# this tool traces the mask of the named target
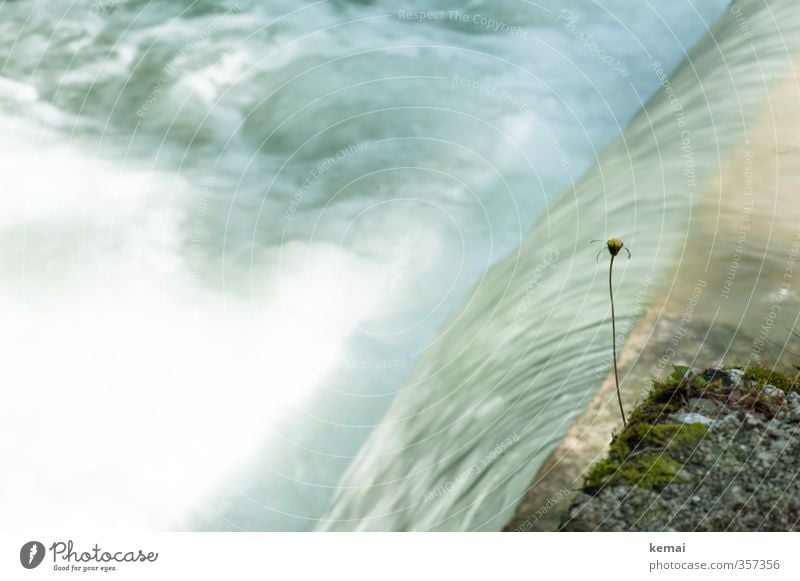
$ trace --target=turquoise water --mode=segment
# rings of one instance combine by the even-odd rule
[[[12,355],[0,369],[15,395],[0,417],[4,442],[27,441],[43,455],[35,460],[21,449],[2,448],[5,468],[21,476],[4,486],[0,508],[8,527],[71,524],[78,513],[87,527],[308,530],[327,509],[338,480],[447,321],[491,265],[517,247],[554,197],[575,183],[659,86],[650,64],[659,59],[671,71],[727,3],[679,1],[662,8],[638,2],[577,3],[564,12],[558,2],[313,2],[173,2],[51,0],[0,4],[0,163],[7,186],[0,202],[0,308],[3,348]],[[76,450],[92,450],[87,461],[72,462]]]
[[[757,364],[784,366],[794,362],[796,338],[791,335],[800,307],[795,271],[800,240],[795,200],[799,177],[794,157],[797,98],[794,69],[800,46],[800,15],[792,1],[744,0],[725,13],[675,72],[656,59],[650,67],[662,86],[618,139],[605,149],[579,183],[552,201],[523,244],[485,273],[466,302],[441,331],[384,417],[343,477],[334,502],[317,527],[324,530],[500,530],[508,523],[532,482],[539,488],[528,500],[523,530],[553,527],[570,504],[563,491],[580,488],[582,472],[604,451],[608,436],[620,427],[612,367],[608,253],[596,263],[592,238],[620,237],[633,254],[615,261],[613,281],[622,396],[628,411],[644,396],[653,377],[665,377],[672,365]]]

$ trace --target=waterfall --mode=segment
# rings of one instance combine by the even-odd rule
[[[720,356],[736,341],[747,342],[745,351],[757,358],[758,338],[778,306],[790,326],[798,313],[797,273],[792,259],[800,221],[795,201],[799,176],[796,114],[800,100],[793,67],[800,50],[800,12],[795,2],[744,0],[733,5],[673,74],[655,59],[649,65],[661,86],[621,136],[612,143],[575,187],[562,192],[548,207],[526,240],[480,279],[463,307],[446,325],[342,479],[332,507],[318,527],[324,530],[501,530],[538,471],[597,394],[611,367],[607,256],[597,264],[590,240],[620,237],[633,252],[632,260],[617,260],[614,281],[619,337],[626,348],[631,336],[644,337],[636,353],[662,352],[672,339],[652,335],[662,309],[691,314],[689,324],[717,329]],[[639,377],[657,375],[681,360],[676,351],[639,370]],[[582,437],[605,443],[611,434],[605,428],[584,430]],[[628,404],[647,387],[643,381],[625,387]],[[683,341],[680,353],[691,354],[692,346]]]

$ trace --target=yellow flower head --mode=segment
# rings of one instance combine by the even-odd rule
[[[615,257],[624,246],[623,242],[619,239],[615,238],[612,238],[607,241],[607,246],[611,255]]]
[[[605,243],[607,248],[612,258],[617,256],[623,248],[624,246],[623,242],[617,238],[610,238]],[[631,257],[631,252],[626,246],[624,249],[627,253],[629,258]],[[599,258],[603,251],[602,248],[598,253],[596,258],[599,262]],[[602,243],[602,240],[592,240],[591,243]]]

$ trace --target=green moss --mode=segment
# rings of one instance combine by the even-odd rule
[[[634,461],[624,463],[620,468],[620,476],[625,482],[650,490],[662,488],[670,483],[680,483],[685,482],[684,478],[677,475],[683,465],[662,453],[647,453],[636,457]]]
[[[673,457],[677,452],[688,450],[707,433],[707,429],[702,423],[684,424],[665,423],[661,424],[632,423],[612,441],[608,456],[593,465],[586,477],[585,488],[588,492],[593,492],[610,483],[622,482],[648,489],[658,489],[671,482],[684,482],[678,475],[682,464]]]
[[[758,366],[747,368],[744,372],[743,376],[745,380],[756,382],[761,385],[769,384],[777,387],[785,392],[794,391],[800,391],[800,376],[796,375],[792,376],[784,374],[768,367]]]
[[[664,382],[654,381],[651,391],[643,402],[637,406],[630,415],[629,425],[633,426],[639,423],[655,424],[662,421],[669,415],[679,410],[687,395],[687,387],[683,380],[684,374],[677,370]]]
[[[652,390],[643,402],[637,406],[630,416],[627,428],[613,438],[607,457],[595,463],[590,469],[585,480],[585,491],[592,493],[611,483],[622,482],[648,489],[659,489],[671,482],[684,482],[678,475],[682,465],[676,458],[680,453],[688,451],[706,434],[707,428],[699,422],[691,425],[664,422],[673,413],[677,412],[685,402],[689,386],[687,379],[688,368],[677,367],[665,382],[654,381]]]
[[[584,491],[593,493],[610,484],[624,483],[648,489],[660,489],[670,483],[685,481],[678,475],[686,458],[698,441],[706,435],[707,427],[700,423],[686,425],[667,421],[670,416],[684,407],[690,397],[719,392],[726,398],[732,388],[724,385],[721,379],[710,381],[699,375],[692,375],[687,367],[675,366],[671,375],[663,381],[654,381],[651,392],[630,414],[627,427],[613,438],[607,456],[593,465],[585,476]],[[749,405],[769,416],[771,403],[762,403],[760,393],[765,384],[771,384],[786,392],[791,390],[800,391],[800,375],[787,375],[765,367],[750,367],[743,372],[744,383],[740,402],[755,398]]]
[[[644,446],[651,447],[672,448],[694,443],[706,433],[706,427],[701,423],[687,424],[677,424],[667,423],[655,425],[641,423],[632,426],[624,432],[624,437],[633,450]]]
[[[668,377],[667,383],[671,385],[677,385],[686,377],[690,370],[690,368],[686,366],[674,365],[672,374]]]

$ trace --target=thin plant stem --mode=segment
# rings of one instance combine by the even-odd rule
[[[613,361],[617,396],[624,428],[628,427],[621,397],[617,363],[616,342],[615,308],[614,303],[612,279],[613,266],[615,255],[612,254],[611,257],[609,269],[609,292],[611,305],[612,339]]]

